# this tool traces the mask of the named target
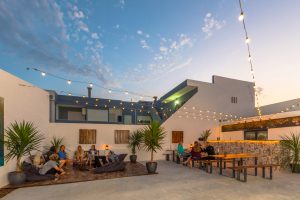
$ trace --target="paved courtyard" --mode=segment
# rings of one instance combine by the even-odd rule
[[[146,176],[142,176],[86,182],[67,184],[27,188],[17,189],[3,198],[3,200],[16,200],[20,199],[25,200],[51,200],[49,199],[62,200],[68,199],[77,200],[93,200],[98,199],[115,200],[119,198],[126,199],[150,200],[157,199],[204,199],[211,200],[216,199],[221,200],[232,199],[236,200],[241,199],[245,200],[249,199],[274,200],[300,200],[300,174],[293,174],[282,171],[275,171],[273,180],[262,179],[261,177],[248,176],[248,183],[243,183],[239,182],[234,179],[224,176],[218,175],[216,171],[211,175],[201,170],[195,168],[191,169],[171,162],[161,161],[159,164],[159,175]]]

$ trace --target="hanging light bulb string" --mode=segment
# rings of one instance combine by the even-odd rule
[[[95,83],[83,81],[77,80],[73,80],[62,77],[55,74],[50,73],[39,69],[37,68],[28,67],[25,69],[30,70],[30,69],[32,70],[41,73],[42,76],[50,76],[54,78],[62,80],[67,82],[68,85],[70,85],[73,83],[85,84],[86,85],[89,87],[91,87],[95,86],[107,91],[110,93],[114,92],[123,93],[126,95],[130,95],[128,94],[135,96],[139,96],[141,99],[146,98],[153,98],[152,96],[148,95],[146,95],[134,92],[128,90],[124,90],[113,88],[111,88],[105,87]],[[72,93],[67,93],[70,94]]]
[[[241,0],[239,0],[240,14],[240,15],[238,19],[243,23],[243,27],[245,34],[245,42],[247,46],[248,55],[248,59],[250,66],[251,73],[253,84],[254,82],[254,88],[253,86],[255,96],[256,104],[257,113],[260,119],[261,119],[262,113],[260,108],[260,104],[258,90],[256,82],[254,73],[254,69],[252,59],[252,55],[250,49],[250,38],[249,38],[245,22],[245,18]]]

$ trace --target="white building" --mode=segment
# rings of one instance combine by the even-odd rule
[[[190,80],[186,80],[171,91],[158,100],[165,111],[171,110],[164,118],[164,113],[159,113],[163,122],[163,126],[167,133],[164,144],[164,149],[176,148],[177,144],[172,144],[172,131],[182,131],[184,143],[186,146],[199,138],[200,134],[207,129],[211,129],[213,133],[209,139],[243,139],[243,131],[221,133],[220,122],[227,123],[231,120],[253,116],[255,115],[255,105],[253,87],[253,83],[217,76],[213,76],[212,83]],[[11,122],[24,120],[33,122],[46,137],[45,145],[49,145],[49,140],[54,136],[63,137],[67,148],[71,151],[75,149],[79,143],[79,129],[95,129],[97,134],[96,141],[97,148],[101,148],[104,144],[108,144],[116,153],[130,153],[127,144],[115,144],[115,136],[116,130],[125,130],[132,131],[145,126],[145,123],[136,123],[145,118],[138,120],[136,115],[130,123],[126,123],[124,113],[118,118],[112,117],[107,110],[108,120],[104,124],[102,120],[96,121],[98,114],[93,111],[93,122],[76,120],[78,121],[59,120],[56,112],[56,118],[53,120],[53,108],[50,107],[52,94],[29,83],[5,71],[0,70],[0,96],[4,103],[4,129],[9,126]],[[0,187],[7,184],[7,173],[16,169],[13,161],[0,166]],[[146,160],[150,159],[150,154],[141,150],[138,154],[139,160]],[[273,135],[268,137],[270,139],[277,139],[278,131],[272,131]],[[156,159],[164,159],[162,152],[158,152],[155,156]],[[279,112],[275,106],[273,110],[267,106],[264,108],[270,112]],[[291,128],[283,128],[279,132],[287,131]],[[82,145],[86,150],[91,145]],[[151,108],[148,114],[153,117]],[[298,127],[293,127],[293,130],[298,130]],[[132,116],[128,114],[128,120]],[[170,106],[175,108],[172,111]],[[109,119],[113,120],[113,124]],[[180,102],[182,98],[184,101]]]

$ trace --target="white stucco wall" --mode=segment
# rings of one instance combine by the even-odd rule
[[[70,151],[74,151],[78,145],[79,135],[79,129],[84,128],[97,130],[97,144],[98,150],[103,144],[107,144],[117,153],[130,153],[126,145],[118,145],[114,144],[114,130],[128,130],[132,131],[142,127],[138,125],[123,125],[103,124],[49,123],[49,93],[34,86],[0,69],[0,96],[4,98],[4,107],[5,111],[4,116],[4,124],[6,128],[11,122],[24,120],[33,122],[46,137],[44,145],[49,145],[49,141],[54,135],[65,138],[65,144]],[[167,132],[167,136],[164,142],[164,149],[176,148],[176,144],[171,144],[171,135],[172,131],[184,131],[184,145],[187,146],[197,140],[202,132],[207,129],[211,129],[213,133],[209,139],[216,139],[220,136],[222,140],[223,135],[219,131],[219,126],[217,121],[211,120],[209,121],[198,118],[194,119],[192,114],[188,118],[184,117],[178,118],[186,111],[193,112],[197,110],[207,110],[225,113],[229,114],[247,116],[252,114],[254,105],[253,90],[251,91],[252,83],[219,77],[214,77],[215,84],[189,80],[189,84],[194,85],[198,87],[198,92],[191,99],[163,124],[163,126]],[[7,172],[15,170],[15,162],[11,161],[0,168],[0,187],[7,184]],[[149,160],[151,154],[147,152],[141,151],[138,154],[138,160]],[[155,155],[155,159],[164,159],[163,152],[159,152]],[[230,100],[232,96],[238,97],[238,104],[232,104]],[[234,136],[230,136],[231,139],[240,139],[239,134],[235,133]],[[88,149],[90,145],[82,145],[84,149]],[[191,107],[195,107],[194,111]]]
[[[5,128],[10,125],[11,122],[17,121],[19,122],[23,120],[33,122],[43,134],[48,135],[49,107],[49,93],[36,87],[0,69],[0,96],[4,98],[4,126]],[[10,161],[0,168],[0,187],[7,184],[7,173],[15,170],[15,161]],[[4,150],[5,155],[7,150]]]

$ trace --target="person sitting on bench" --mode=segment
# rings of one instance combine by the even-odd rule
[[[201,145],[197,142],[199,141],[195,141],[191,151],[191,156],[187,159],[186,164],[188,164],[190,168],[192,167],[194,159],[195,160],[200,160],[202,156],[201,155],[202,150]]]
[[[179,157],[180,157],[184,158],[182,159],[185,160],[190,156],[190,152],[189,151],[184,149],[182,143],[184,142],[180,141],[178,144],[177,149],[177,151],[179,155]]]

